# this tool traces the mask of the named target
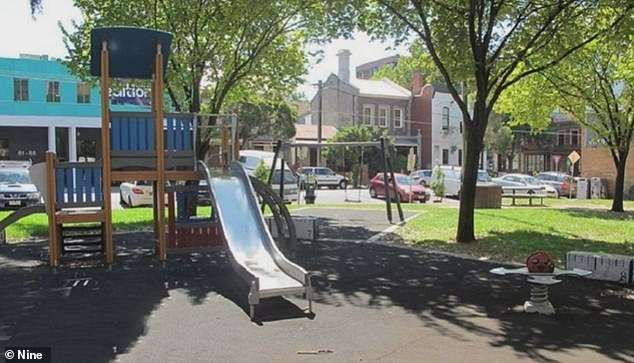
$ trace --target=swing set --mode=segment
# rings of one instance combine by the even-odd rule
[[[392,187],[396,190],[397,188],[394,176],[394,172],[391,158],[386,152],[386,145],[387,141],[383,138],[378,141],[360,141],[342,142],[312,143],[289,143],[285,145],[288,147],[303,147],[318,148],[331,147],[336,148],[361,147],[361,161],[360,168],[362,167],[364,160],[364,151],[366,147],[374,147],[380,149],[383,168],[384,180],[392,180]],[[387,219],[391,224],[393,220],[392,215],[391,202],[390,198],[385,198]],[[399,198],[396,198],[396,203],[400,221],[404,222],[404,216]],[[358,191],[357,199],[352,199],[348,198],[347,189],[347,185],[344,190],[345,200],[347,202],[360,202],[360,188]],[[357,185],[360,185],[360,171],[357,175]],[[388,173],[390,174],[391,178],[388,178]]]

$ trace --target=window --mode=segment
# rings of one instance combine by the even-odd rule
[[[403,126],[403,109],[399,108],[394,108],[393,111],[393,119],[394,127],[397,128],[402,128]]]
[[[442,112],[442,129],[445,130],[449,130],[449,108],[447,107],[443,107]]]
[[[374,107],[370,105],[364,105],[363,108],[363,124],[365,125],[372,126],[373,124],[373,116]]]
[[[14,78],[14,100],[17,101],[28,101],[29,99],[28,88],[28,79],[22,79]]]
[[[383,127],[387,127],[387,122],[388,108],[384,106],[379,106],[378,113],[378,126]]]
[[[578,145],[579,143],[579,130],[571,130],[571,145]]]
[[[90,92],[91,90],[89,84],[85,83],[77,83],[77,103],[84,104],[90,103]]]
[[[526,172],[529,173],[537,172],[545,170],[544,169],[544,164],[545,158],[543,154],[530,154],[526,156]]]
[[[9,139],[0,139],[0,160],[4,160],[9,159]]]
[[[560,146],[565,145],[565,134],[562,132],[558,132],[557,135],[557,145]]]
[[[448,165],[449,163],[449,150],[447,149],[443,149],[442,152],[442,164],[444,165]]]
[[[462,161],[463,157],[462,150],[461,148],[459,151],[458,149],[458,166],[462,166]]]
[[[46,81],[46,101],[49,102],[60,102],[59,82],[57,81]]]

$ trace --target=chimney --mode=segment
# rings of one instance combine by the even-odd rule
[[[412,77],[411,90],[414,95],[420,94],[421,91],[424,85],[424,78],[422,72],[417,70],[413,73]]]
[[[337,52],[338,60],[338,77],[342,80],[349,83],[350,81],[350,58],[351,52],[347,49],[342,49]]]

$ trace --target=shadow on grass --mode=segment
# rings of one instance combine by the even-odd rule
[[[613,212],[608,208],[604,209],[586,208],[568,208],[564,209],[561,209],[561,211],[573,217],[578,218],[591,218],[612,220],[621,221],[627,221],[634,222],[634,211],[617,212]]]

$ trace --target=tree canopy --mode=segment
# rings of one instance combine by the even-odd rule
[[[218,1],[200,0],[150,0],[108,1],[76,0],[75,5],[83,12],[82,22],[73,24],[72,29],[63,29],[70,56],[68,65],[75,74],[86,75],[87,71],[90,30],[95,27],[118,25],[138,26],[158,29],[174,34],[166,81],[166,90],[176,111],[202,112],[213,114],[223,112],[226,102],[236,103],[248,99],[253,95],[263,95],[269,100],[279,100],[294,91],[305,72],[305,58],[304,45],[309,38],[321,39],[346,33],[352,19],[338,15],[347,5],[316,1],[286,0],[278,1],[222,0]],[[206,139],[204,136],[198,146],[200,158],[206,151]],[[202,122],[215,123],[215,117],[203,118]]]
[[[460,242],[474,241],[474,205],[479,155],[482,150],[485,131],[493,108],[502,93],[509,87],[526,77],[554,66],[586,44],[599,37],[618,24],[631,13],[634,4],[627,2],[607,1],[588,2],[581,0],[567,0],[552,2],[533,0],[444,0],[428,1],[416,0],[402,1],[374,0],[365,5],[361,19],[365,30],[379,37],[390,36],[405,39],[412,34],[422,41],[463,115],[465,155],[458,227],[456,239]],[[472,103],[462,97],[458,89],[463,83],[473,95]]]
[[[430,56],[426,51],[420,40],[416,40],[408,47],[409,55],[400,56],[397,65],[387,65],[381,68],[374,74],[373,79],[387,78],[395,82],[406,89],[410,89],[414,72],[421,72],[426,83],[431,83],[436,80],[440,80],[441,76],[434,64]]]
[[[279,102],[269,103],[263,100],[253,102],[243,102],[231,108],[238,114],[240,121],[238,134],[243,145],[248,141],[260,135],[268,135],[274,140],[282,139],[287,141],[295,136],[295,122],[297,115],[292,106],[284,102]]]
[[[624,26],[593,42],[568,57],[556,67],[540,72],[513,85],[501,99],[499,110],[515,116],[524,118],[526,122],[536,127],[541,127],[554,108],[558,107],[576,121],[590,130],[591,141],[605,145],[610,151],[616,170],[615,187],[612,211],[623,211],[623,203],[625,166],[633,140],[634,128],[634,53],[633,38],[630,31]],[[531,109],[528,99],[540,99],[543,103]]]

